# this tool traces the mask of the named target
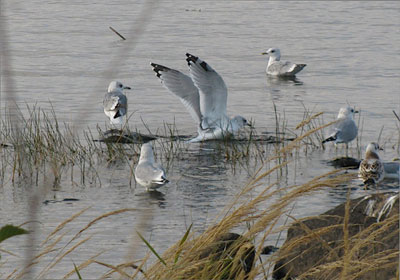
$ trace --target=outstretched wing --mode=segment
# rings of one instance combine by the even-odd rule
[[[195,86],[199,89],[200,101],[200,110],[204,119],[211,120],[216,120],[226,116],[227,96],[227,88],[221,76],[206,63],[197,57],[187,53],[187,60],[191,76]]]
[[[199,93],[198,88],[194,84],[192,80],[189,76],[184,74],[179,71],[157,64],[151,63],[153,70],[156,74],[156,76],[160,79],[163,86],[172,93],[177,96],[180,100],[185,106],[198,125],[201,122],[202,116],[200,108]]]

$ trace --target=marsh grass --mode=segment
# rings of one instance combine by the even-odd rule
[[[287,121],[276,112],[277,127],[274,142],[258,141],[256,130],[249,130],[248,141],[234,140],[198,144],[204,148],[211,147],[215,155],[223,158],[232,166],[246,167],[253,170],[251,179],[221,212],[204,232],[194,232],[190,226],[178,241],[162,254],[142,236],[142,243],[150,250],[143,259],[129,260],[120,264],[110,264],[97,259],[103,252],[94,252],[92,257],[82,262],[71,265],[71,271],[66,274],[65,278],[76,276],[78,272],[84,279],[87,266],[98,265],[109,270],[100,277],[109,277],[116,274],[123,278],[168,279],[216,279],[227,278],[243,279],[270,278],[272,265],[277,257],[272,255],[266,262],[261,261],[261,253],[271,236],[284,233],[287,228],[286,222],[280,227],[282,219],[287,221],[294,220],[291,216],[296,200],[323,188],[332,188],[350,183],[356,175],[341,169],[328,172],[299,185],[282,184],[282,179],[289,169],[296,168],[295,163],[301,153],[307,154],[312,149],[321,149],[321,130],[334,123],[323,124],[321,111],[314,114],[306,110],[303,121],[295,128],[302,133],[292,141],[285,141],[288,132]],[[4,182],[8,169],[13,170],[10,180],[15,183],[18,176],[32,177],[33,185],[39,185],[45,180],[40,178],[49,170],[54,177],[52,183],[53,187],[57,186],[62,178],[69,174],[72,182],[79,175],[81,184],[85,184],[87,177],[102,184],[97,172],[98,163],[105,161],[110,165],[120,162],[129,165],[132,177],[140,150],[140,144],[99,143],[95,141],[95,137],[90,130],[83,132],[83,140],[76,136],[66,124],[60,126],[53,111],[49,115],[37,108],[32,108],[28,117],[23,119],[24,127],[19,134],[20,138],[16,139],[9,122],[1,122],[1,140],[9,144],[11,148],[2,148],[1,173]],[[25,278],[30,268],[41,266],[36,278],[49,277],[61,262],[75,252],[79,252],[92,237],[88,230],[93,225],[111,217],[139,209],[122,209],[106,213],[92,220],[70,238],[68,226],[89,209],[82,210],[59,224],[41,243],[39,251],[25,267],[17,267],[7,278]],[[355,238],[346,238],[342,248],[346,256],[343,260],[316,266],[299,278],[301,279],[334,271],[340,271],[342,279],[352,279],[365,271],[376,271],[379,266],[394,266],[393,256],[397,253],[392,250],[366,257],[360,262],[354,261],[354,256],[359,254],[384,228],[392,226],[396,219],[388,219],[363,231]],[[179,137],[179,132],[175,125],[165,125],[162,133],[166,136],[155,141],[155,157],[170,167],[177,160],[184,158],[189,148],[184,142],[171,140]],[[209,249],[219,237],[233,231],[239,232],[245,237],[232,244],[222,258],[215,254],[204,255],[199,253]],[[243,255],[247,255],[249,250],[255,253],[255,265],[249,273],[245,271],[243,265]],[[287,250],[319,235],[311,231],[309,235],[286,246]],[[41,262],[51,256],[51,260],[44,267]],[[271,174],[277,174],[276,179],[271,178]],[[267,185],[263,179],[270,178]],[[342,227],[347,230],[346,221]],[[138,227],[139,236],[143,234]],[[322,229],[320,233],[331,229]]]

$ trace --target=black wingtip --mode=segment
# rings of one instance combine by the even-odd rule
[[[190,62],[196,63],[196,62],[198,59],[199,58],[195,56],[188,53],[186,53],[187,59],[186,57],[186,61],[187,61],[189,66],[190,66]]]
[[[153,70],[156,74],[157,77],[160,78],[162,74],[161,72],[163,71],[167,71],[171,69],[162,65],[157,64],[150,62],[150,64],[153,68]]]
[[[186,61],[187,61],[189,66],[191,66],[191,62],[194,63],[195,63],[200,59],[196,56],[192,55],[188,53],[186,53],[187,58]],[[206,62],[204,61],[203,60],[200,64],[201,67],[206,71],[210,71],[210,70]]]

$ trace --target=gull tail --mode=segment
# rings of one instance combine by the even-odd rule
[[[296,64],[292,72],[293,76],[294,75],[301,71],[306,65],[307,64]]]

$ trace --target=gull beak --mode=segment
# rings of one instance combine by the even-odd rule
[[[268,55],[268,53],[266,52],[262,52],[261,55]]]
[[[131,87],[127,86],[123,86],[125,87],[122,89],[126,89],[131,90]]]
[[[357,110],[355,110],[354,113],[359,113],[359,111]]]
[[[248,122],[246,122],[245,125],[251,128],[254,128],[252,124]]]

